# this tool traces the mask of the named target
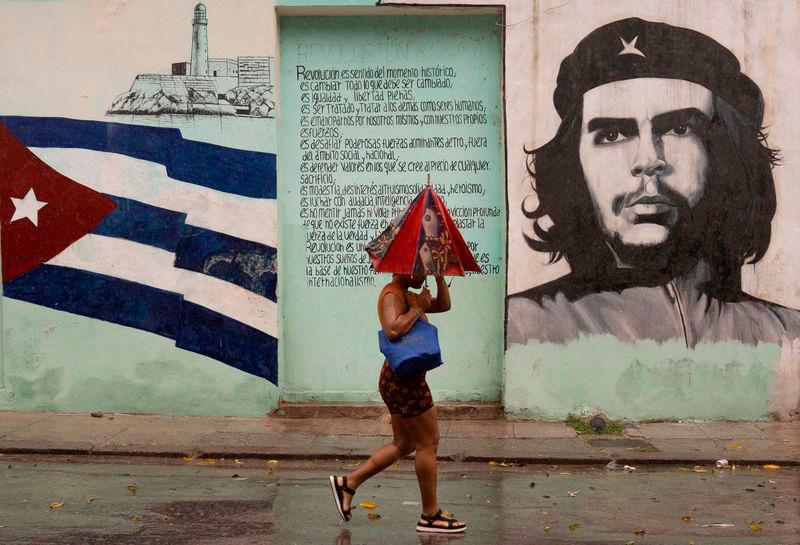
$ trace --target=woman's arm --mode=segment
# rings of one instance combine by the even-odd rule
[[[451,309],[451,301],[448,287],[442,276],[436,276],[437,293],[436,297],[432,302],[427,311],[429,313],[437,313],[446,312]]]
[[[426,297],[423,292],[417,297],[417,301],[415,306],[405,310],[406,304],[395,293],[386,293],[381,302],[379,314],[381,325],[388,339],[394,341],[409,331],[417,320],[427,311],[430,306],[432,301],[429,292]]]

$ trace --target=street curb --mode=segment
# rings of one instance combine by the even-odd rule
[[[167,451],[122,450],[16,447],[0,448],[0,454],[9,455],[70,456],[79,456],[153,458],[181,458],[185,457],[219,459],[328,460],[363,460],[369,456],[365,453],[307,453],[272,451],[252,452],[231,450],[199,451]],[[607,456],[588,457],[584,456],[505,456],[499,454],[495,456],[469,456],[453,455],[437,456],[438,461],[461,463],[485,463],[494,462],[518,465],[606,465],[612,458]],[[641,458],[620,456],[613,459],[622,464],[653,465],[698,465],[715,464],[717,459],[681,457]],[[729,460],[732,465],[756,465],[775,464],[787,467],[800,467],[800,459],[754,459]]]

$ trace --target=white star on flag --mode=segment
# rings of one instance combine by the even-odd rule
[[[25,218],[29,219],[34,225],[38,227],[38,211],[48,203],[42,201],[38,201],[33,188],[31,187],[23,199],[11,197],[12,202],[15,207],[15,211],[10,221],[11,222]]]
[[[637,35],[628,43],[624,38],[620,36],[623,46],[623,50],[618,53],[618,55],[623,55],[628,54],[639,55],[646,58],[645,54],[636,47],[636,43],[639,36]]]

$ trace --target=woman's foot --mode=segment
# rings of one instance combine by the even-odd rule
[[[456,533],[465,531],[466,527],[466,522],[457,520],[452,514],[443,511],[442,509],[438,509],[436,513],[432,515],[428,515],[422,514],[416,528],[417,531],[422,532],[445,533]]]
[[[352,499],[356,491],[347,486],[347,477],[343,476],[339,477],[331,475],[329,479],[331,489],[335,503],[340,515],[345,522],[348,522],[352,517],[350,508]]]

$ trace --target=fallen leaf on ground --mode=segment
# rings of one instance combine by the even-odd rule
[[[245,480],[248,478],[235,473],[231,478],[235,480]]]
[[[751,523],[749,526],[749,528],[753,531],[762,531],[763,529],[756,523]]]
[[[279,463],[278,460],[271,459],[273,460],[267,460],[267,464],[271,465],[275,465]]]
[[[87,497],[85,500],[85,501],[87,504],[91,504],[95,502],[96,500],[96,498],[92,497]]]
[[[779,519],[775,520],[776,525],[777,524],[782,524],[780,525],[786,524],[786,522],[782,520]]]
[[[0,529],[8,527],[5,525],[0,525]]]
[[[734,443],[734,444],[729,445],[729,448],[732,449],[742,449],[742,446],[739,444]]]
[[[235,464],[239,465],[243,465],[246,463],[237,459],[236,459],[234,460]]]
[[[199,464],[202,465],[213,465],[216,463],[214,459],[205,458],[205,459],[200,460]]]
[[[545,526],[544,528],[544,532],[546,533],[550,532],[551,528],[550,526]]]
[[[690,470],[693,472],[698,473],[703,473],[707,472],[707,470],[701,466],[696,466]]]
[[[160,520],[163,522],[166,522],[170,520],[172,518],[170,517],[165,515],[163,516],[162,516]]]
[[[377,513],[368,513],[368,519],[371,520],[376,520],[381,518],[381,515]]]
[[[735,527],[735,525],[734,524],[724,523],[713,523],[709,524],[705,524],[701,526],[704,527],[709,527],[726,528]]]
[[[638,536],[639,537],[645,536],[646,532],[644,529],[642,529],[640,530],[633,531],[633,534]]]
[[[51,509],[56,509],[61,507],[64,503],[65,502],[56,501],[55,502],[51,502],[49,505]]]
[[[368,501],[363,501],[358,504],[361,507],[368,509],[374,509],[378,507],[379,506],[377,503]]]
[[[128,485],[127,488],[131,495],[135,495],[139,488],[137,485],[133,484],[134,485]]]
[[[194,457],[192,456],[185,456],[187,457],[182,457],[181,459],[187,462],[189,462],[193,461]]]
[[[567,491],[566,495],[570,497],[574,497],[582,491],[583,490],[578,490],[576,491]]]
[[[692,517],[687,515],[685,515],[681,517],[681,520],[686,523],[690,523],[692,521]]]
[[[569,525],[569,529],[571,530],[575,530],[581,527],[581,524],[579,523],[573,523]]]
[[[762,466],[764,467],[762,468],[770,470],[779,469],[782,467],[780,465],[772,464],[767,464]]]
[[[92,417],[99,418],[103,417],[105,413],[97,411],[95,412],[90,413]]]
[[[134,522],[137,522],[142,519],[141,515],[132,515],[131,518]]]
[[[777,484],[777,481],[772,480],[768,480],[769,483],[772,484]]]
[[[628,540],[630,541],[626,541],[626,545],[635,545],[636,542],[633,540]]]
[[[571,473],[569,472],[560,472],[559,475],[571,475]]]
[[[596,491],[596,487],[592,486],[589,486],[589,489],[593,491]]]

